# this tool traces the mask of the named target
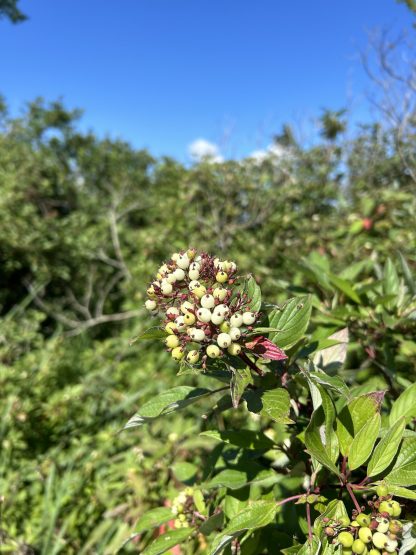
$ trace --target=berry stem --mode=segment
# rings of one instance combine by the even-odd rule
[[[310,509],[310,505],[308,502],[306,505],[306,513],[308,529],[308,537],[309,543],[312,543],[313,538],[312,531],[311,514]]]
[[[265,376],[264,375],[264,372],[256,366],[256,364],[252,361],[250,359],[245,353],[241,352],[239,356],[249,367],[261,377]]]
[[[346,487],[349,494],[359,514],[360,512],[361,514],[361,508],[354,494],[352,487],[350,483],[346,483]]]
[[[306,494],[298,494],[284,499],[278,502],[277,501],[277,506],[279,506],[289,502],[292,501],[299,499],[305,495]]]

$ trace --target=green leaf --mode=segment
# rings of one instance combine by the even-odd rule
[[[329,277],[330,282],[340,291],[356,303],[361,305],[361,300],[359,296],[353,288],[349,282],[331,273],[330,272]]]
[[[332,428],[332,424],[334,420],[335,411],[326,398],[325,404],[318,407],[313,413],[309,424],[305,432],[305,444],[308,451],[315,458],[323,465],[337,475],[340,475],[339,471],[334,462],[338,447],[337,437]]]
[[[343,501],[339,500],[331,500],[328,504],[325,510],[319,516],[315,521],[314,525],[314,529],[315,533],[319,535],[322,529],[326,526],[326,522],[324,522],[324,519],[334,520],[338,520],[342,517],[349,517],[348,513]]]
[[[411,486],[416,485],[416,438],[407,438],[403,440],[391,471],[385,476],[385,480],[388,485],[391,484],[401,486]]]
[[[264,469],[258,465],[255,467],[246,465],[249,467],[243,470],[235,469],[226,469],[221,471],[204,486],[207,489],[223,487],[233,490],[243,487],[249,484],[273,483],[279,480],[278,475],[272,469],[268,470]]]
[[[162,330],[158,327],[153,327],[146,330],[140,334],[136,337],[130,340],[130,345],[131,345],[140,340],[147,340],[162,339],[166,337],[168,335],[166,331]]]
[[[244,391],[248,385],[253,383],[253,378],[250,369],[246,367],[242,369],[234,368],[232,370],[232,376],[230,384],[232,403],[234,408],[237,408]]]
[[[416,383],[414,383],[404,391],[394,403],[391,410],[389,418],[390,425],[391,424],[395,423],[400,417],[404,416],[407,424],[412,420],[412,419],[416,417]]]
[[[414,500],[416,500],[416,492],[415,490],[411,490],[407,488],[394,485],[390,484],[388,484],[389,493],[393,494],[392,495],[407,499]],[[385,483],[381,481],[379,482],[375,482],[376,485]]]
[[[409,290],[412,295],[416,295],[416,284],[415,280],[414,280],[410,269],[406,261],[401,252],[399,252],[399,257],[402,269],[405,282]]]
[[[258,432],[249,430],[229,431],[208,430],[208,431],[203,432],[199,435],[207,437],[246,449],[255,450],[267,450],[271,449],[275,446],[274,442],[263,433],[259,431]]]
[[[199,528],[199,532],[207,536],[216,530],[220,530],[223,526],[224,517],[224,513],[220,512],[215,513],[205,521],[203,522]]]
[[[140,534],[160,525],[174,518],[174,516],[171,509],[166,507],[160,507],[149,511],[144,514],[138,521],[135,526],[135,530],[136,534]]]
[[[164,553],[173,547],[177,545],[182,543],[190,537],[194,530],[194,528],[180,528],[182,529],[171,530],[164,534],[159,536],[148,546],[142,551],[142,555],[160,555]]]
[[[316,371],[312,371],[308,372],[308,376],[312,382],[316,385],[321,385],[327,389],[335,391],[341,395],[345,397],[349,397],[349,390],[347,386],[343,380],[337,376],[330,376],[323,371],[316,368]]]
[[[245,530],[252,530],[266,526],[274,520],[278,507],[275,501],[262,501],[255,501],[236,515],[235,517],[231,519],[223,533],[227,535],[232,535]]]
[[[263,391],[265,390],[248,391],[243,395],[247,403],[247,407],[249,411],[268,417],[277,422],[284,423],[289,423],[293,422],[289,419],[290,405],[290,399],[289,394],[285,388],[277,388],[270,390]]]
[[[380,414],[376,413],[361,429],[354,438],[352,442],[348,457],[348,465],[351,470],[357,469],[367,461],[372,451],[380,430],[381,420]]]
[[[405,427],[405,420],[403,416],[391,427],[376,447],[369,461],[367,471],[367,476],[376,476],[379,474],[389,466],[397,452],[400,443],[402,439]]]
[[[195,402],[204,397],[216,392],[211,390],[199,388],[195,388],[188,386],[180,386],[164,391],[144,404],[140,411],[133,416],[125,425],[124,429],[142,425],[160,416],[182,409],[190,404]]]
[[[308,326],[312,307],[310,295],[303,297],[295,297],[286,302],[282,308],[276,308],[269,314],[269,326],[282,330],[269,335],[269,339],[279,347],[283,349],[288,349],[297,343],[303,336]]]
[[[383,283],[382,281],[383,288],[383,293],[386,295],[397,295],[399,291],[400,280],[395,267],[391,259],[388,258],[385,264],[383,274]]]
[[[197,466],[191,463],[187,462],[178,462],[173,464],[171,468],[176,479],[183,483],[190,484],[194,483],[198,470]]]
[[[349,336],[348,328],[343,328],[343,329],[335,333],[328,337],[329,340],[334,340],[339,341],[339,343],[328,347],[319,351],[315,352],[313,359],[314,364],[325,371],[331,371],[338,370],[344,363],[346,359]]]
[[[338,416],[336,426],[336,432],[339,440],[340,450],[344,457],[348,455],[353,439],[361,429],[380,409],[380,405],[384,395],[384,392],[373,392],[368,394],[362,395],[354,399],[346,406],[342,409]]]
[[[247,295],[250,300],[251,298],[250,307],[251,312],[258,312],[261,307],[261,289],[252,275],[250,275],[246,280],[244,286],[243,292]]]

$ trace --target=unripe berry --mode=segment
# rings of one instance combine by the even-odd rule
[[[196,319],[195,315],[189,312],[184,315],[184,321],[186,325],[192,325],[195,323]]]
[[[188,273],[189,278],[192,280],[198,280],[200,274],[199,270],[195,269],[196,270],[190,270]]]
[[[356,520],[360,526],[364,526],[365,527],[369,526],[370,522],[371,522],[371,518],[367,515],[363,513],[359,513],[356,518]]]
[[[395,534],[399,533],[402,529],[403,526],[402,525],[398,520],[391,520],[389,524],[389,531],[394,534]]]
[[[182,269],[185,270],[189,267],[190,263],[190,261],[187,255],[188,254],[180,254],[177,259],[176,262],[177,266]]]
[[[337,539],[342,546],[348,548],[352,547],[353,543],[354,543],[354,539],[353,535],[349,532],[344,531],[339,534]]]
[[[218,325],[222,324],[225,318],[226,317],[222,314],[217,313],[214,311],[211,317],[211,321],[214,325]]]
[[[372,538],[372,533],[369,527],[363,527],[359,529],[359,539],[363,541],[366,544],[370,542]]]
[[[176,317],[179,316],[180,312],[179,311],[176,307],[169,307],[166,312],[167,317],[172,316]]]
[[[185,354],[184,349],[181,347],[177,347],[173,349],[171,353],[172,358],[173,358],[178,361],[182,360]]]
[[[191,303],[187,301],[186,301],[181,304],[180,309],[183,314],[185,314],[194,309],[194,304]]]
[[[166,281],[171,284],[175,283],[176,282],[176,278],[174,274],[175,273],[171,273],[166,276]]]
[[[231,327],[228,321],[225,321],[219,326],[220,332],[225,333],[229,333]]]
[[[204,332],[202,329],[194,328],[189,328],[188,330],[188,334],[191,339],[196,342],[202,342],[206,337]]]
[[[201,299],[201,306],[208,309],[214,308],[215,304],[215,300],[213,296],[209,294],[205,294]]]
[[[232,326],[233,327],[238,328],[242,326],[243,324],[243,317],[240,313],[236,313],[230,318],[230,322]]]
[[[380,551],[376,549],[372,548],[374,549],[372,549],[369,551],[369,555],[380,555]]]
[[[172,349],[179,346],[180,342],[178,337],[175,335],[169,335],[165,340],[165,342],[166,346],[170,349]]]
[[[157,305],[157,303],[153,300],[150,299],[145,302],[145,306],[148,311],[153,311],[156,309]]]
[[[186,253],[189,259],[192,260],[195,258],[196,254],[196,249],[192,248],[187,250],[187,253]]]
[[[379,508],[379,512],[382,513],[387,513],[392,516],[394,516],[394,506],[392,501],[382,501],[380,504]]]
[[[227,273],[221,270],[216,275],[216,281],[219,283],[224,283],[228,280],[228,276]]]
[[[185,271],[180,268],[177,268],[173,273],[174,276],[177,281],[182,281],[185,277]]]
[[[338,518],[338,522],[340,525],[345,527],[349,525],[350,524],[350,520],[348,516],[342,516]]]
[[[211,321],[211,313],[209,309],[205,308],[199,308],[196,313],[198,320],[202,322],[207,323]]]
[[[161,290],[164,296],[165,295],[169,295],[172,293],[173,289],[172,284],[168,283],[166,280],[162,280],[161,285]]]
[[[206,353],[208,357],[213,358],[218,358],[221,354],[221,352],[218,346],[214,345],[209,345],[206,350]]]
[[[240,354],[241,350],[241,346],[237,343],[231,343],[227,350],[229,354],[233,356],[237,356]]]
[[[398,545],[398,544],[397,540],[395,540],[389,539],[384,549],[389,553],[393,553],[395,552]]]
[[[217,342],[220,348],[226,348],[230,346],[232,342],[230,335],[226,333],[220,333],[217,338]]]
[[[400,516],[402,510],[399,503],[397,501],[393,500],[391,502],[393,510],[393,516],[396,517]]]
[[[383,484],[376,487],[376,494],[380,497],[384,497],[388,495],[389,491],[387,486]]]
[[[165,331],[169,334],[173,334],[178,330],[177,325],[173,322],[169,322],[165,327]]]
[[[374,545],[379,549],[384,549],[388,542],[388,538],[384,533],[376,532],[374,532],[372,540]]]
[[[200,285],[200,286],[193,289],[192,292],[197,298],[201,299],[206,293],[206,287],[202,285]]]
[[[239,328],[237,327],[232,327],[229,332],[230,336],[233,341],[237,341],[241,336],[241,332]]]
[[[196,350],[191,350],[187,355],[187,361],[191,363],[192,364],[196,363],[199,359],[199,352]]]
[[[199,285],[201,285],[198,280],[192,280],[191,282],[190,280],[188,287],[191,292],[196,288],[201,286]]]
[[[243,315],[243,323],[246,325],[252,325],[256,320],[256,315],[252,312],[244,312]]]
[[[153,285],[151,285],[147,290],[147,295],[151,298],[156,298],[156,293]]]
[[[352,547],[352,551],[357,554],[359,555],[363,554],[366,549],[365,543],[359,539],[356,539],[353,543]]]
[[[175,323],[179,332],[183,332],[186,328],[186,325],[183,316],[179,316],[179,317],[175,319]]]
[[[214,289],[213,294],[214,298],[218,299],[218,300],[222,301],[226,298],[227,294],[227,289],[226,289],[222,287],[218,287]]]

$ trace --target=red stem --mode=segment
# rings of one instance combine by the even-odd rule
[[[354,494],[351,484],[347,483],[346,486],[346,487],[355,506],[358,512],[361,513],[361,508]]]
[[[312,543],[313,538],[312,533],[311,515],[310,510],[310,505],[308,502],[306,505],[306,512],[308,528],[308,535],[309,543]]]
[[[295,495],[284,499],[278,502],[277,505],[279,506],[284,504],[288,502],[296,500],[304,496],[306,494],[298,494],[300,495]]]
[[[264,372],[256,366],[254,362],[249,359],[249,358],[245,353],[241,352],[239,356],[247,365],[261,377],[264,376]]]

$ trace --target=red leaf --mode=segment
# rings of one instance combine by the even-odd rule
[[[278,347],[272,342],[268,339],[263,336],[260,336],[245,344],[246,348],[252,350],[256,354],[263,358],[271,360],[283,360],[288,358],[284,351]]]

